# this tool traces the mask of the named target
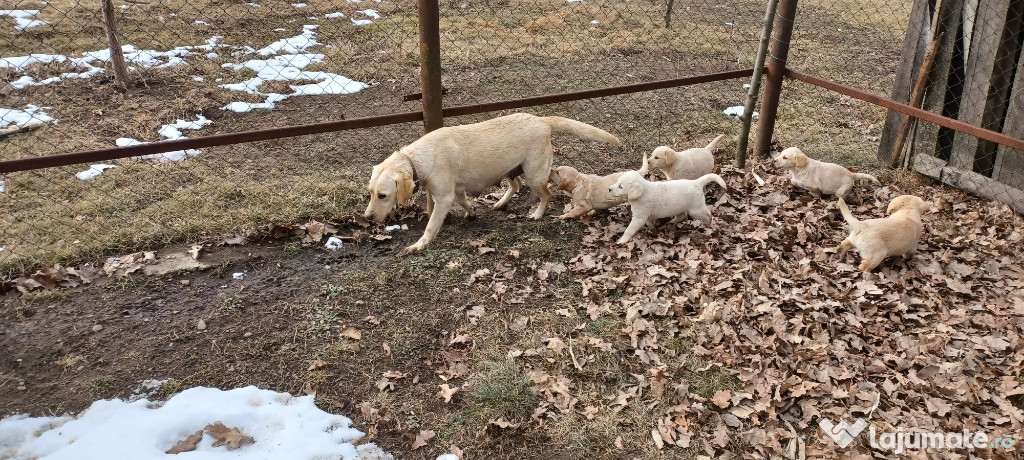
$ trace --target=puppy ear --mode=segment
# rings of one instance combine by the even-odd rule
[[[797,152],[794,157],[795,163],[797,168],[803,168],[807,166],[808,162],[808,158],[803,152]]]
[[[415,183],[410,175],[402,173],[396,181],[398,190],[397,195],[397,202],[406,202],[411,196],[415,189]]]
[[[638,199],[642,196],[643,189],[641,185],[638,180],[634,179],[630,180],[624,184],[627,194],[627,199],[630,201],[634,201]]]
[[[571,192],[576,188],[579,183],[580,179],[580,173],[573,171],[567,170],[562,172],[561,182],[558,185],[558,189],[562,191]]]
[[[667,150],[663,153],[665,157],[665,163],[667,167],[672,167],[674,163],[675,163],[677,159],[677,153],[671,150]]]

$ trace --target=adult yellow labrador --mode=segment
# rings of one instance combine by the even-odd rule
[[[511,186],[493,208],[503,208],[518,189],[517,178],[521,175],[525,182],[540,198],[540,205],[530,217],[536,219],[542,217],[552,196],[547,187],[548,178],[552,164],[553,151],[550,139],[552,131],[572,133],[580,137],[621,146],[621,142],[608,132],[581,122],[556,116],[540,117],[520,112],[478,123],[436,129],[391,155],[373,169],[369,184],[370,202],[363,216],[382,222],[393,210],[397,203],[407,201],[419,185],[427,190],[427,211],[430,217],[423,235],[416,243],[406,248],[405,253],[421,251],[434,239],[446,216],[456,200],[466,211],[467,218],[475,215],[466,193],[475,195],[505,178],[511,179]]]

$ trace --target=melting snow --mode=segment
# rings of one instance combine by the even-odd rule
[[[307,4],[305,3],[292,3],[291,6],[293,6],[295,8],[303,8],[307,6]]]
[[[353,442],[363,437],[363,433],[353,428],[351,420],[346,417],[325,412],[316,407],[312,396],[296,397],[251,386],[227,391],[200,387],[185,390],[163,403],[141,399],[131,402],[116,399],[97,401],[78,416],[36,417],[17,415],[0,420],[0,458],[53,460],[70,459],[130,458],[136,460],[164,460],[171,458],[165,452],[179,440],[219,420],[229,427],[235,427],[256,440],[230,452],[224,446],[213,448],[214,437],[205,433],[194,452],[179,454],[183,458],[206,460],[229,458],[243,460],[282,458],[296,459],[335,458],[354,460],[362,457],[388,459],[394,458],[372,443],[355,446]]]
[[[56,124],[57,120],[50,116],[44,111],[52,108],[48,107],[39,107],[31,104],[26,106],[24,110],[0,108],[0,128],[15,126],[23,127],[39,125],[52,122]]]
[[[331,13],[325,14],[325,18],[329,19],[342,18],[346,17],[343,13],[339,12],[333,12],[335,13]]]
[[[365,9],[367,10],[357,11],[373,19],[380,19],[381,17],[379,13],[375,10],[371,9]]]
[[[731,106],[722,111],[725,115],[738,118],[743,115],[744,106]],[[751,113],[751,118],[755,118],[759,116],[759,112],[755,111]]]
[[[319,27],[316,25],[304,25],[302,34],[277,41],[258,51],[258,54],[265,56],[277,54],[282,51],[292,54],[300,53],[313,46],[321,44],[316,41],[315,30]]]
[[[41,10],[0,10],[0,16],[8,16],[14,18],[16,22],[15,29],[21,30],[45,24],[48,22],[36,18],[40,11]]]
[[[92,164],[87,170],[77,173],[76,176],[79,179],[85,181],[90,180],[101,175],[105,169],[116,168],[116,165],[104,164]]]
[[[367,25],[372,24],[372,20],[362,19],[356,20],[358,19],[351,19],[352,23],[357,26],[363,26]]]

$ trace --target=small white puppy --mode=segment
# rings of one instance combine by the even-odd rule
[[[625,197],[629,203],[632,216],[631,221],[624,233],[616,243],[623,244],[627,242],[645,225],[654,226],[656,219],[672,217],[671,223],[676,223],[690,216],[702,221],[706,225],[710,225],[711,213],[705,202],[704,187],[711,182],[717,182],[722,188],[727,187],[724,181],[718,174],[707,174],[694,180],[676,180],[652,182],[645,180],[637,171],[627,171],[609,189],[610,196]]]
[[[843,198],[851,191],[856,180],[867,180],[872,182],[876,185],[880,185],[879,180],[870,174],[854,173],[841,165],[815,160],[808,157],[798,148],[792,146],[782,151],[774,160],[776,166],[790,171],[790,184],[809,190],[815,198],[820,198],[823,193]]]
[[[684,179],[693,180],[713,172],[714,164],[713,152],[719,142],[727,136],[721,134],[705,147],[689,149],[677,152],[666,146],[659,146],[652,153],[649,164],[663,173],[668,180]]]
[[[856,219],[843,199],[839,198],[839,207],[851,230],[850,234],[837,248],[839,260],[843,259],[847,251],[852,247],[857,248],[862,258],[859,269],[865,272],[869,272],[879,265],[885,258],[892,256],[902,256],[908,260],[916,251],[918,242],[923,232],[922,214],[931,208],[923,199],[912,195],[903,195],[891,200],[887,210],[888,217],[861,221]]]

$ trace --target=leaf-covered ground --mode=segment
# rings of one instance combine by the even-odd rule
[[[752,168],[766,183],[760,186],[750,172],[721,167],[729,190],[708,187],[714,219],[709,229],[692,222],[644,230],[627,245],[614,245],[629,219],[628,209],[602,214],[587,222],[524,219],[535,198],[518,197],[508,212],[485,211],[473,222],[452,215],[428,252],[404,258],[395,254],[420,235],[425,220],[406,211],[402,217],[410,230],[389,233],[344,222],[271,227],[272,238],[243,245],[231,238],[192,252],[210,267],[155,276],[100,277],[87,286],[6,297],[0,311],[7,325],[0,347],[11,352],[0,368],[0,410],[39,413],[81,410],[95,397],[124,396],[143,379],[168,379],[162,395],[195,385],[230,387],[252,384],[296,394],[316,394],[318,406],[350,415],[371,440],[403,458],[434,458],[445,451],[480,458],[891,458],[894,454],[871,448],[864,433],[850,447],[840,448],[817,427],[826,418],[835,423],[862,418],[878,431],[969,431],[1019,438],[1024,414],[1021,380],[1024,303],[1021,218],[1004,206],[908,178],[877,189],[858,187],[852,211],[860,218],[880,217],[891,197],[910,192],[935,203],[917,256],[908,262],[891,258],[870,275],[857,272],[856,251],[840,262],[832,250],[848,233],[834,199],[814,200],[804,191],[790,188],[775,168]],[[1017,458],[1019,450],[972,450],[977,458]],[[321,248],[328,235],[351,237],[338,252]],[[910,458],[969,458],[961,451],[910,454]],[[126,263],[148,266],[167,258],[163,250],[151,261],[133,258]]]

